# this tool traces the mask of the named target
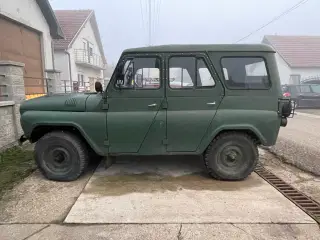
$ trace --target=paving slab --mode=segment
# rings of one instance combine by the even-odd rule
[[[203,171],[203,162],[198,159],[183,156],[177,157],[161,157],[133,159],[119,161],[106,170],[101,167],[97,170],[72,208],[65,220],[66,223],[315,223],[311,218],[266,182],[254,173],[244,181],[233,182],[217,181],[210,178]]]
[[[78,197],[93,173],[93,169],[86,172],[88,173],[76,181],[70,182],[58,182],[50,181],[44,178],[41,173],[37,171],[24,180],[21,184],[17,185],[14,189],[6,194],[0,201],[0,223],[57,223],[62,222]]]
[[[84,225],[76,226],[71,226],[53,225],[27,239],[30,240],[86,240],[88,239],[93,240],[138,240],[151,239],[168,240],[177,239],[177,235],[179,231],[179,224],[162,224],[164,225],[152,224],[140,225],[136,224],[132,225],[100,225],[88,226]]]
[[[49,225],[43,224],[13,224],[11,225],[0,225],[0,239],[3,240],[20,240],[25,239],[30,236],[40,231]]]
[[[317,224],[188,224],[182,225],[180,239],[187,240],[215,240],[213,239],[222,240],[228,240],[232,239],[243,240],[254,240],[258,239],[275,240],[289,240],[293,239],[298,240],[317,240],[320,236],[320,232],[319,228]]]

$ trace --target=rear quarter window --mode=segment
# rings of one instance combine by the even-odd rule
[[[222,70],[226,87],[232,89],[269,89],[271,86],[270,80],[268,74],[267,67],[265,61],[262,57],[223,57],[221,61]]]

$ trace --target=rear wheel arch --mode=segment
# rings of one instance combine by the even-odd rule
[[[257,145],[259,145],[263,143],[262,137],[257,134],[256,131],[255,131],[251,129],[224,129],[220,131],[213,137],[212,141],[213,140],[221,135],[228,133],[234,133],[245,134],[251,137]]]

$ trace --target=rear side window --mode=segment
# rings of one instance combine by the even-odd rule
[[[226,86],[231,89],[269,89],[271,85],[267,71],[266,65],[264,59],[260,57],[226,57],[221,59],[222,68],[225,82]]]
[[[302,86],[299,86],[301,94],[302,93],[311,93],[311,89],[309,85],[301,85]]]

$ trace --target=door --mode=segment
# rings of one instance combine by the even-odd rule
[[[20,62],[25,64],[24,71],[25,91],[27,99],[32,98],[40,94],[45,94],[45,88],[43,76],[43,66],[41,50],[41,39],[39,33],[21,25],[1,17],[0,18],[0,28],[2,32],[0,35],[0,60],[8,60],[13,61]]]
[[[167,152],[195,152],[214,117],[224,93],[223,88],[218,80],[210,63],[205,54],[195,54],[190,56],[176,55],[168,56],[168,68],[169,80],[166,87],[167,102],[168,106],[167,113]]]
[[[130,153],[149,154],[156,154],[165,152],[165,146],[162,144],[165,137],[165,109],[162,109],[162,104],[164,100],[164,84],[162,84],[161,58],[158,56],[150,56],[128,55],[124,57],[124,84],[119,87],[116,84],[115,74],[108,87],[108,95],[107,99],[108,107],[107,119],[109,150],[110,153]]]

